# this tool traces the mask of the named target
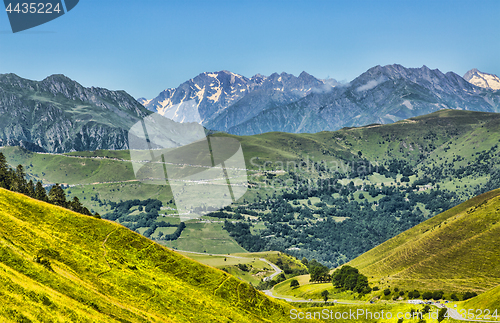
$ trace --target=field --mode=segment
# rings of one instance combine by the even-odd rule
[[[170,248],[186,251],[205,253],[221,254],[245,252],[246,251],[236,243],[222,227],[223,223],[198,223],[201,221],[192,221],[186,223],[186,228],[178,239],[174,241],[160,241],[160,243]]]

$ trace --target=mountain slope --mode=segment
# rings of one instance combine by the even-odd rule
[[[292,103],[264,110],[254,117],[233,127],[226,130],[232,134],[247,135],[273,131],[291,132],[295,133],[304,132],[312,133],[327,130],[335,130],[345,127],[351,127],[377,123],[385,124],[408,118],[426,114],[442,109],[451,109],[496,112],[500,111],[500,94],[474,86],[456,74],[451,72],[444,74],[437,70],[431,70],[425,66],[416,69],[404,67],[400,65],[389,65],[384,67],[378,66],[372,68],[354,80],[348,86],[338,86],[325,93],[311,93],[302,99]]]
[[[288,322],[286,314],[291,307],[284,303],[270,299],[248,285],[225,273],[190,260],[132,232],[117,224],[84,216],[14,193],[0,189],[0,282],[2,301],[0,308],[0,318],[7,321],[28,322],[50,321],[55,322],[225,322]]]
[[[470,309],[468,308],[477,309],[490,309],[492,315],[493,311],[497,310],[497,315],[500,314],[498,311],[500,307],[500,285],[488,291],[461,304],[460,305],[461,308]]]
[[[128,131],[132,125],[151,113],[124,91],[111,91],[100,88],[86,88],[63,75],[53,75],[39,82],[24,79],[14,74],[2,74],[0,80],[0,145],[19,145],[35,151],[60,152],[66,152],[74,150],[121,149],[128,149]]]
[[[363,273],[392,286],[404,286],[405,289],[416,288],[420,290],[435,290],[456,291],[472,290],[483,292],[500,284],[500,268],[497,264],[500,258],[500,252],[498,248],[500,241],[500,188],[483,194],[465,202],[422,223],[404,232],[349,262],[349,264],[357,268]]]
[[[494,74],[490,74],[478,71],[477,69],[473,69],[464,74],[464,79],[473,84],[479,87],[485,88],[493,90],[500,90],[500,78]]]

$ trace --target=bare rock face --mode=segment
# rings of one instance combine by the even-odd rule
[[[0,78],[0,145],[18,145],[33,151],[62,152],[103,149],[128,149],[128,131],[132,125],[151,113],[133,98],[123,91],[111,91],[100,88],[86,88],[63,75],[53,75],[39,82],[24,79],[14,74],[2,74]]]

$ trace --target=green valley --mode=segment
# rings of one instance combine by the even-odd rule
[[[211,136],[228,136],[240,140],[245,157],[249,184],[248,192],[239,200],[220,214],[216,212],[202,220],[220,222],[230,219],[228,224],[207,223],[203,224],[186,223],[188,230],[168,246],[199,252],[238,252],[233,248],[237,242],[246,251],[283,250],[300,258],[317,259],[332,267],[346,262],[400,233],[480,193],[500,186],[499,158],[500,118],[499,114],[453,110],[442,110],[431,114],[386,125],[375,125],[314,134],[298,134],[272,133],[243,137],[217,133]],[[59,182],[64,184],[69,197],[78,196],[86,207],[101,214],[112,213],[111,204],[119,201],[157,199],[173,212],[160,210],[160,215],[170,215],[169,221],[174,221],[175,205],[169,185],[149,185],[135,179],[127,151],[110,151],[76,152],[59,155],[39,154],[12,147],[1,148],[11,165],[23,164],[30,176],[47,184]],[[211,249],[210,235],[223,237],[226,242],[215,249]],[[207,238],[203,244],[196,234],[187,234],[193,230],[201,230]],[[135,226],[142,233],[152,226]]]

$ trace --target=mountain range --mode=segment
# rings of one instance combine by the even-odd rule
[[[21,146],[33,151],[46,152],[64,152],[103,149],[129,149],[129,131],[134,124],[155,112],[167,117],[155,133],[161,133],[166,126],[172,134],[164,134],[177,146],[191,141],[180,128],[186,127],[192,130],[198,123],[208,129],[240,135],[249,135],[277,131],[293,133],[312,133],[373,124],[385,124],[446,109],[499,112],[500,106],[499,77],[472,69],[463,78],[452,72],[444,74],[438,70],[432,70],[424,66],[420,68],[406,68],[400,65],[375,66],[349,83],[340,83],[332,79],[320,80],[303,71],[298,77],[285,73],[263,76],[258,74],[250,78],[226,71],[201,74],[173,89],[167,89],[154,99],[147,100],[143,98],[136,100],[123,91],[113,91],[95,87],[87,88],[63,75],[52,75],[41,81],[28,80],[13,74],[0,74],[0,146]]]
[[[152,100],[138,99],[146,108],[179,122],[198,122],[208,128],[239,135],[249,135],[275,131],[298,133],[312,133],[326,130],[331,131],[346,127],[353,127],[376,123],[385,124],[408,118],[426,114],[442,109],[451,109],[493,112],[500,111],[500,93],[496,92],[500,85],[498,76],[480,72],[475,69],[468,72],[463,78],[453,72],[443,73],[436,69],[432,70],[425,66],[418,68],[406,68],[400,65],[390,65],[373,67],[349,83],[343,84],[332,79],[320,80],[304,72],[297,77],[284,73],[266,77],[258,74],[249,79],[227,71],[212,73],[203,73],[173,89],[168,89]]]
[[[167,89],[150,101],[143,98],[138,99],[147,109],[179,122],[197,122],[217,128],[234,126],[240,120],[246,120],[255,116],[260,112],[269,108],[292,102],[304,97],[314,90],[318,90],[338,83],[334,80],[319,80],[303,71],[298,77],[285,73],[279,74],[275,73],[268,77],[258,74],[250,78],[226,71],[211,73],[203,73],[183,83],[177,88]]]

